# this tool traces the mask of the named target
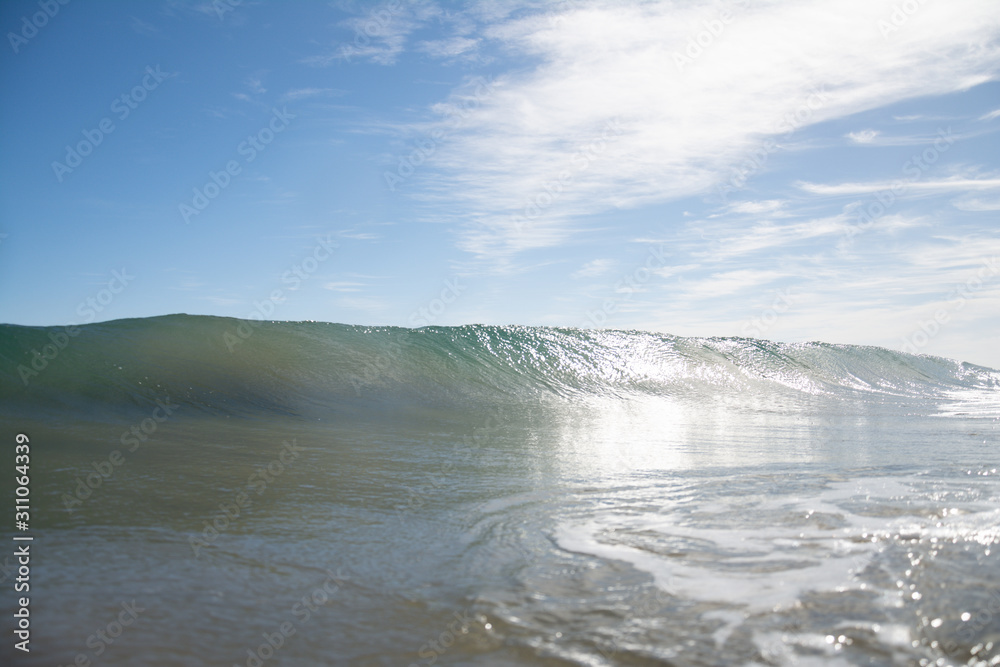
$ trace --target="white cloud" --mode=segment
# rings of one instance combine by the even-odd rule
[[[480,40],[461,37],[455,37],[449,39],[421,42],[418,46],[419,50],[435,58],[454,58],[462,55],[474,50]]]
[[[247,78],[246,83],[247,87],[255,94],[262,94],[267,92],[267,90],[263,85],[261,79],[258,77],[252,76]]]
[[[343,95],[345,91],[339,89],[307,87],[307,88],[292,89],[283,94],[281,98],[282,101],[299,101],[315,97],[327,97]]]
[[[656,275],[662,278],[669,278],[702,268],[702,264],[687,264],[683,265],[678,265],[666,266],[652,269],[651,272]]]
[[[761,223],[749,228],[741,221],[698,226],[699,238],[712,241],[711,245],[692,254],[710,266],[736,258],[745,259],[751,255],[780,250],[786,251],[790,248],[807,244],[811,247],[821,237],[838,237],[843,235],[849,225],[855,222],[854,217],[844,214],[814,218],[786,224]]]
[[[322,288],[337,292],[360,292],[365,285],[364,283],[347,281],[342,281],[338,282],[329,282],[324,284]]]
[[[736,202],[728,206],[728,212],[733,213],[752,215],[772,215],[779,214],[785,206],[785,202],[778,200],[763,200],[759,201],[750,201]]]
[[[431,196],[463,205],[455,219],[475,219],[462,236],[460,246],[484,259],[502,263],[519,251],[562,244],[580,225],[579,219],[591,213],[663,201],[707,192],[750,150],[767,137],[781,136],[798,127],[842,117],[909,99],[963,90],[996,76],[1000,63],[993,1],[969,0],[924,5],[901,29],[884,38],[877,22],[892,13],[893,0],[814,0],[798,3],[762,2],[740,11],[696,57],[685,60],[688,45],[719,12],[718,7],[668,3],[626,5],[598,2],[562,5],[553,12],[502,21],[485,30],[485,35],[537,63],[532,69],[502,75],[461,126],[453,129],[435,157],[438,178],[427,185]],[[517,216],[532,213],[527,224],[516,224]],[[621,131],[607,132],[611,121]]]
[[[889,190],[896,186],[898,192],[901,182],[906,190],[915,190],[936,193],[961,192],[973,191],[992,190],[1000,188],[1000,178],[969,178],[958,176],[944,179],[920,181],[913,181],[906,179],[894,181],[876,181],[865,183],[853,182],[831,185],[803,182],[798,183],[799,188],[811,194],[827,196],[869,194]]]
[[[151,35],[157,34],[161,31],[157,27],[134,16],[131,16],[131,26],[134,31],[140,34]]]
[[[994,119],[1000,117],[1000,109],[997,109],[984,115],[978,118],[978,120],[983,121],[989,121]]]
[[[371,313],[383,311],[388,308],[388,303],[381,299],[365,297],[343,297],[337,301],[337,305],[344,308],[352,310],[357,310]]]
[[[994,198],[990,199],[984,198],[962,198],[952,202],[955,207],[964,211],[981,212],[996,211],[1000,211],[1000,198]]]
[[[381,65],[393,65],[404,51],[410,35],[423,27],[432,19],[441,15],[441,9],[433,2],[415,0],[407,2],[388,3],[370,8],[366,13],[343,21],[341,25],[344,29],[341,33],[344,39],[329,52],[304,58],[302,62],[309,65],[325,67],[339,61],[368,60]]]
[[[770,270],[740,269],[731,271],[713,274],[707,278],[687,286],[687,291],[690,296],[696,299],[711,298],[730,295],[749,290],[760,290],[762,286],[790,276],[788,273]]]
[[[929,146],[937,143],[940,147],[940,142],[943,138],[951,143],[955,141],[970,138],[970,134],[961,135],[953,133],[949,124],[947,129],[941,128],[935,133],[892,135],[886,135],[874,130],[868,130],[844,135],[855,143],[879,147],[894,146]],[[942,121],[946,120],[950,121],[955,119],[942,119]]]
[[[589,262],[572,274],[572,278],[577,278],[594,277],[606,274],[614,266],[614,261],[610,259],[596,259]]]
[[[367,232],[342,231],[337,233],[339,237],[355,240],[378,240],[382,238],[383,235]]]
[[[848,133],[847,137],[855,143],[862,144],[869,144],[880,134],[879,131],[870,129],[857,132]]]
[[[923,236],[901,245],[875,229],[848,250],[834,243],[812,245],[807,252],[720,252],[718,239],[704,237],[702,228],[694,224],[670,241],[679,254],[708,259],[700,266],[689,267],[682,276],[662,285],[661,298],[635,321],[616,322],[616,326],[646,326],[656,321],[654,328],[681,335],[739,335],[744,324],[772,305],[779,290],[794,289],[794,304],[780,309],[777,322],[763,336],[785,340],[810,340],[881,345],[899,350],[903,341],[942,308],[950,312],[948,324],[923,352],[995,365],[1000,357],[983,339],[995,331],[1000,304],[1000,239],[981,233]],[[739,246],[751,235],[741,234],[739,220],[728,221],[729,234],[722,225],[715,230]],[[913,228],[926,223],[925,219],[902,220],[899,224]],[[929,220],[939,231],[943,219]]]

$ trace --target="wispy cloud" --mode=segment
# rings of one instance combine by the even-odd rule
[[[425,41],[418,44],[418,50],[436,58],[455,58],[464,55],[473,55],[480,40],[461,37],[453,37],[453,38],[431,41]]]
[[[347,281],[342,281],[336,282],[333,282],[324,283],[323,288],[331,291],[340,292],[360,292],[366,283]]]
[[[153,25],[132,15],[130,25],[131,27],[136,33],[146,35],[153,35],[159,33],[159,29]]]
[[[959,134],[952,132],[950,126],[946,129],[941,127],[937,133],[907,134],[887,134],[874,130],[866,130],[845,135],[852,143],[882,147],[895,146],[899,147],[914,146],[929,146],[941,141],[945,136],[949,140],[958,140],[970,138],[970,134]]]
[[[423,27],[432,19],[441,15],[442,11],[434,2],[416,1],[387,3],[369,8],[366,13],[346,20],[341,23],[343,39],[326,52],[304,58],[302,62],[307,65],[325,67],[337,62],[357,60],[366,60],[383,65],[393,65],[404,51],[410,35]]]
[[[268,90],[264,84],[264,78],[268,72],[262,71],[245,78],[243,83],[245,91],[232,93],[233,97],[241,101],[257,105],[264,105],[260,97],[266,94]]]
[[[765,140],[813,124],[918,97],[959,91],[995,77],[1000,67],[992,1],[973,0],[928,4],[886,39],[877,24],[892,12],[891,0],[813,0],[801,3],[760,3],[739,11],[723,31],[691,61],[678,65],[690,41],[718,11],[717,7],[674,4],[566,3],[547,13],[498,21],[483,31],[484,36],[537,63],[531,69],[497,77],[494,89],[440,148],[435,158],[436,178],[426,178],[425,196],[455,203],[456,220],[469,220],[460,239],[461,248],[497,264],[524,250],[558,245],[580,229],[588,214],[707,193],[752,149]],[[610,121],[622,130],[611,138],[601,133]],[[517,216],[530,217],[530,224],[516,224]],[[849,17],[819,22],[815,16]]]
[[[773,216],[781,214],[785,206],[785,202],[778,200],[763,200],[761,201],[750,201],[736,202],[728,205],[727,209],[729,213],[753,215],[766,215]]]
[[[870,144],[880,133],[876,130],[868,129],[860,131],[848,133],[847,137],[855,143],[862,144]]]
[[[267,90],[263,85],[262,80],[256,76],[252,76],[247,78],[246,82],[246,86],[255,94],[262,94],[267,92]]]
[[[713,298],[728,296],[741,292],[755,290],[760,290],[762,286],[793,275],[789,273],[771,270],[741,269],[719,273],[715,273],[700,281],[689,284],[687,290],[690,296],[696,299]]]
[[[170,289],[184,291],[201,291],[206,288],[207,284],[204,280],[191,276],[180,277],[178,282],[170,287]]]
[[[957,199],[952,202],[955,207],[963,211],[981,212],[1000,211],[1000,196],[992,198],[988,198],[970,197]]]
[[[748,228],[744,220],[724,220],[713,223],[695,223],[689,228],[697,230],[699,240],[694,242],[699,249],[690,251],[692,255],[708,266],[719,265],[734,259],[744,260],[756,254],[769,256],[778,251],[787,251],[793,248],[812,249],[816,241],[822,237],[836,238],[844,234],[850,224],[854,223],[854,217],[844,213],[823,217],[812,217],[779,225],[769,221],[761,222]],[[835,244],[831,239],[830,248]]]
[[[614,265],[614,261],[609,259],[596,259],[589,262],[572,274],[572,278],[581,278],[594,277],[606,274],[611,270]]]
[[[280,99],[281,102],[293,102],[318,97],[331,97],[344,95],[347,92],[341,89],[308,87],[289,90],[282,95]]]
[[[342,231],[338,233],[338,237],[355,240],[366,240],[364,241],[377,240],[383,238],[381,234],[379,234],[368,232]]]
[[[660,296],[642,316],[660,319],[660,329],[683,335],[739,335],[745,322],[772,306],[779,292],[795,291],[794,305],[785,309],[767,335],[787,340],[821,338],[828,341],[864,341],[898,348],[901,339],[940,308],[949,307],[959,317],[986,331],[994,324],[1000,297],[1000,278],[977,289],[975,299],[959,313],[955,308],[956,290],[1000,258],[1000,240],[976,230],[940,232],[948,217],[945,213],[921,217],[893,216],[897,227],[911,231],[905,244],[900,244],[893,230],[881,227],[869,231],[863,242],[846,247],[838,242],[838,220],[802,218],[791,224],[747,231],[737,217],[718,221],[709,227],[699,220],[655,242],[669,244],[679,261],[694,259],[700,261],[665,268]],[[807,237],[809,229],[818,224],[831,234],[812,239],[806,247],[790,253],[791,245]]]
[[[213,295],[204,295],[197,298],[207,301],[218,306],[232,306],[246,303],[245,299],[239,298],[215,296]]]
[[[370,313],[385,311],[388,307],[388,303],[382,299],[367,297],[343,297],[337,301],[337,305],[344,308],[352,310],[358,310]]]
[[[916,180],[906,182],[906,189],[934,193],[962,192],[1000,189],[1000,178],[969,178],[957,176],[950,178],[920,181]],[[805,182],[798,182],[799,188],[806,192],[817,195],[830,196],[868,194],[889,190],[899,185],[899,181],[875,181],[866,183],[852,182],[831,185]]]

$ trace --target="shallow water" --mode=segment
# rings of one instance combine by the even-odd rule
[[[4,438],[26,431],[32,443],[32,652],[16,664],[70,664],[79,656],[100,665],[612,665],[889,665],[1000,664],[1000,464],[997,460],[999,406],[996,371],[862,348],[787,346],[769,367],[752,357],[753,345],[617,333],[616,358],[577,342],[575,352],[600,371],[589,375],[538,342],[551,332],[443,332],[452,347],[438,359],[425,341],[395,352],[378,375],[332,378],[285,343],[286,365],[276,368],[270,330],[246,341],[259,352],[239,359],[240,382],[220,383],[225,355],[198,374],[150,346],[162,322],[140,321],[138,338],[110,327],[115,352],[84,346],[27,390],[5,377]],[[121,435],[148,418],[168,395],[178,408],[130,452]],[[372,359],[378,342],[360,350],[352,328],[325,357]],[[524,377],[482,365],[491,355],[512,359],[517,348]],[[124,460],[104,479],[95,470],[117,449]],[[213,317],[166,323],[195,332]],[[663,375],[633,373],[637,362],[657,364]],[[488,343],[490,354],[460,344],[463,336]],[[79,382],[62,395],[58,383]],[[193,360],[201,343],[187,341]]]

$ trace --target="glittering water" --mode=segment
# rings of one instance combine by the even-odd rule
[[[71,664],[78,656],[101,665],[516,665],[833,665],[1000,664],[1000,464],[997,460],[1000,375],[988,369],[869,348],[774,344],[738,339],[686,339],[641,333],[486,327],[439,328],[417,331],[287,323],[262,325],[230,352],[223,337],[238,321],[178,316],[89,326],[25,387],[17,370],[51,331],[9,326],[0,336],[4,438],[25,431],[32,441],[32,654],[15,656],[8,640],[0,650],[23,664]]]

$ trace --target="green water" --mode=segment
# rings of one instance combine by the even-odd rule
[[[223,339],[237,321],[178,317],[104,324],[83,332],[25,387],[15,369],[52,331],[16,327],[0,339],[4,368],[0,438],[26,432],[31,438],[31,654],[16,654],[9,639],[0,650],[19,665],[66,665],[79,658],[103,665],[635,665],[988,664],[1000,653],[1000,529],[997,374],[989,369],[865,348],[777,345],[731,339],[693,340],[638,333],[476,328],[408,332],[308,324],[264,325],[230,353]],[[2,572],[6,608],[13,609],[12,577]],[[13,546],[10,523],[0,537]]]

